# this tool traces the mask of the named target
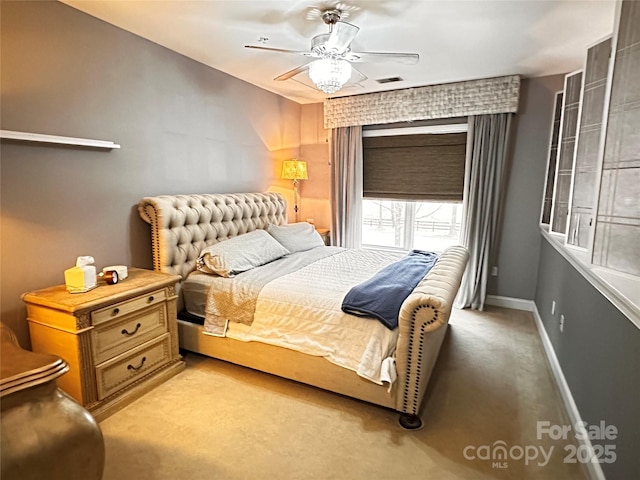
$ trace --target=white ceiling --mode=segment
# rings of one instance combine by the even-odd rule
[[[354,51],[419,53],[421,59],[416,66],[393,63],[357,63],[357,68],[369,78],[363,82],[337,92],[338,96],[514,74],[532,77],[568,72],[582,67],[587,47],[613,32],[615,0],[467,0],[382,0],[372,1],[354,0],[338,1],[304,0],[290,1],[200,0],[60,0],[71,6],[233,76],[303,104],[323,101],[326,95],[306,85],[309,81],[305,72],[287,81],[275,82],[273,78],[307,62],[307,56],[244,49],[246,44],[307,51],[311,37],[320,33],[328,33],[328,28],[320,19],[308,20],[306,15],[314,8],[324,9],[338,5],[351,14],[345,20],[361,28],[351,46]],[[374,80],[394,76],[400,76],[405,81],[383,85]],[[269,38],[263,43],[258,42],[261,37]]]

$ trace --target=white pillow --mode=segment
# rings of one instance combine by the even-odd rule
[[[258,229],[217,243],[202,250],[196,262],[196,267],[200,272],[216,274],[225,277],[231,277],[237,274],[268,263],[291,253],[264,230]]]
[[[316,247],[325,245],[322,238],[315,229],[314,226],[306,222],[301,222],[285,225],[269,225],[266,231],[270,234],[291,253],[308,250]]]

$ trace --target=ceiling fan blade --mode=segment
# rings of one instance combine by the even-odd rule
[[[325,48],[327,52],[335,52],[339,54],[345,52],[359,31],[359,27],[345,22],[338,21],[333,25],[331,33],[326,43]]]
[[[273,79],[276,81],[283,81],[289,79],[294,76],[298,74],[303,72],[309,68],[309,64],[305,64],[289,71]]]
[[[313,52],[307,51],[301,51],[291,50],[276,48],[257,46],[249,45],[245,45],[245,48],[277,52],[280,53],[285,53],[301,55],[309,57],[314,57],[318,56]]]
[[[394,53],[372,52],[350,52],[344,57],[346,61],[355,62],[381,62],[386,61],[407,64],[416,64],[419,60],[419,55],[412,53]]]

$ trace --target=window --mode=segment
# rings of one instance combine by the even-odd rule
[[[560,135],[556,166],[552,207],[551,218],[551,231],[560,234],[566,234],[573,169],[580,101],[582,89],[582,81],[583,77],[582,70],[566,76],[561,119]]]
[[[578,85],[578,76],[567,74],[560,123],[559,141],[554,142],[554,130],[550,144],[548,177],[541,218],[544,235],[578,270],[631,318],[638,319],[640,274],[640,205],[637,200],[640,175],[640,137],[634,134],[640,124],[640,104],[637,93],[637,71],[630,66],[638,59],[635,53],[640,43],[637,36],[640,14],[634,2],[622,2],[619,6],[620,24],[617,41],[607,38],[590,47],[587,52],[584,73]],[[574,108],[577,91],[580,90],[578,109]],[[554,143],[558,144],[559,152],[554,152]],[[555,182],[551,183],[555,167]],[[565,155],[561,152],[566,145]]]
[[[578,124],[578,138],[574,155],[573,174],[570,208],[568,215],[567,243],[577,247],[585,249],[589,248],[590,239],[594,218],[599,144],[602,131],[604,107],[604,99],[606,95],[607,76],[612,43],[610,38],[588,49],[586,66],[583,83],[579,123]]]
[[[430,251],[441,251],[448,247],[459,243],[462,214],[462,203],[442,203],[426,201],[402,201],[382,199],[363,199],[363,208],[362,244],[366,247],[381,247],[405,250],[418,249]]]
[[[449,246],[460,243],[467,126],[465,118],[465,123],[449,125],[435,125],[400,129],[384,130],[365,131],[363,141],[363,173],[362,244],[366,247],[406,250],[417,249],[440,252]]]
[[[563,107],[561,114],[557,162],[549,161],[549,178],[555,165],[555,179],[551,201],[550,232],[558,235],[563,245],[578,249],[588,257],[587,263],[640,277],[640,258],[638,246],[640,242],[640,212],[637,201],[638,153],[635,137],[619,126],[621,117],[630,125],[640,117],[638,102],[627,101],[630,82],[615,81],[617,77],[626,74],[627,55],[611,56],[612,40],[608,38],[588,49],[584,76],[579,71],[566,76]],[[545,197],[541,219],[543,224],[548,218],[549,203]],[[617,44],[618,51],[624,52],[630,47]],[[553,131],[549,157],[554,155]],[[612,56],[616,60],[612,71],[610,64]],[[613,80],[606,80],[613,72]]]
[[[550,222],[553,197],[555,176],[559,137],[561,116],[563,100],[563,91],[556,93],[554,114],[549,151],[548,160],[547,174],[541,219],[541,224],[548,225]]]

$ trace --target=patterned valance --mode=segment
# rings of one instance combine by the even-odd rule
[[[334,128],[359,125],[374,125],[390,123],[497,113],[516,113],[518,106],[520,79],[518,75],[507,76],[429,86],[327,99],[324,103],[324,128]]]

